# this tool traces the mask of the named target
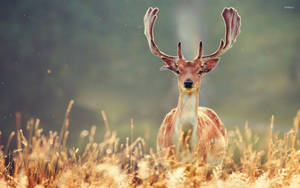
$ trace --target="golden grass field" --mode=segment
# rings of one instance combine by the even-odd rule
[[[43,133],[39,125],[39,120],[29,120],[25,131],[20,130],[12,133],[7,143],[1,147],[0,156],[0,187],[102,187],[223,187],[300,187],[300,141],[297,137],[300,118],[300,110],[296,116],[289,132],[282,135],[273,132],[274,120],[272,116],[269,130],[265,135],[260,137],[255,134],[245,125],[244,131],[237,129],[228,131],[229,143],[226,157],[222,166],[210,171],[206,171],[206,166],[199,161],[193,161],[193,163],[184,163],[176,161],[173,157],[165,158],[159,158],[155,151],[147,148],[143,138],[132,139],[132,133],[125,144],[120,144],[116,133],[110,131],[105,114],[102,112],[107,131],[102,142],[98,143],[94,141],[96,126],[92,127],[90,131],[81,131],[80,139],[89,139],[82,152],[75,148],[67,148],[66,143],[69,132],[69,122],[68,118],[73,102],[71,101],[68,107],[63,125],[60,133],[55,132]],[[12,139],[17,139],[17,148],[14,152],[9,154],[8,149]]]

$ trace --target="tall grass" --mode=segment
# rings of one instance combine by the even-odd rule
[[[98,143],[94,141],[96,127],[94,126],[88,131],[82,131],[79,139],[88,138],[88,142],[82,152],[77,148],[67,148],[66,143],[69,132],[69,114],[74,101],[70,101],[60,133],[51,131],[45,135],[39,125],[40,120],[30,120],[27,124],[25,133],[20,128],[20,120],[16,132],[11,133],[6,146],[1,146],[0,155],[0,187],[128,187],[243,187],[300,187],[300,142],[297,138],[300,115],[300,110],[294,119],[294,124],[290,131],[282,135],[273,132],[274,118],[272,117],[269,130],[265,136],[260,138],[246,125],[243,131],[237,128],[228,132],[229,138],[229,144],[226,157],[222,165],[208,173],[206,166],[200,162],[186,163],[177,161],[172,157],[160,158],[151,148],[148,150],[144,139],[139,137],[133,141],[133,119],[131,123],[131,134],[124,144],[120,143],[115,131],[111,132],[105,113],[101,113],[105,122],[106,132],[102,142]],[[9,145],[15,135],[17,140],[17,148],[13,153],[8,152]]]

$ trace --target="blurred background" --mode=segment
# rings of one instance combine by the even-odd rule
[[[154,147],[156,133],[166,113],[177,105],[178,89],[175,75],[167,71],[159,71],[162,61],[150,53],[143,32],[143,16],[149,6],[161,8],[155,28],[156,41],[163,52],[176,56],[176,46],[178,41],[182,41],[184,54],[187,59],[194,59],[199,41],[203,41],[205,54],[212,53],[217,49],[220,39],[224,37],[224,25],[220,14],[223,8],[231,6],[237,9],[242,21],[241,32],[234,46],[222,57],[218,67],[204,78],[200,93],[200,105],[214,109],[229,129],[238,126],[243,126],[247,120],[250,128],[263,133],[268,127],[271,115],[275,115],[275,127],[279,130],[288,130],[292,125],[293,118],[300,107],[300,0],[254,0],[250,1],[232,0],[124,0],[120,1],[106,0],[91,0],[87,1],[71,0],[25,1],[5,0],[1,2],[0,23],[0,129],[3,133],[1,141],[5,143],[8,134],[15,129],[15,112],[21,112],[23,129],[30,118],[41,118],[41,128],[48,130],[60,130],[68,102],[73,99],[75,103],[70,115],[70,145],[76,145],[81,131],[97,125],[97,139],[101,140],[105,130],[104,122],[100,114],[101,109],[106,112],[111,129],[116,131],[122,139],[130,135],[130,118],[134,119],[134,136],[150,135],[150,145]]]

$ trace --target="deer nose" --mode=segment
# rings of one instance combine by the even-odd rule
[[[184,87],[189,89],[193,87],[193,81],[190,79],[188,79],[184,81]]]

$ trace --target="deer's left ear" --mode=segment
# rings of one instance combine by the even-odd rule
[[[178,71],[178,68],[176,62],[173,60],[171,60],[167,58],[162,58],[162,59],[166,64],[163,66],[162,66],[160,70],[169,70],[175,73],[179,72]]]
[[[205,73],[209,72],[218,64],[219,58],[214,58],[216,59],[211,59],[205,62],[204,61],[200,72],[201,73]]]

